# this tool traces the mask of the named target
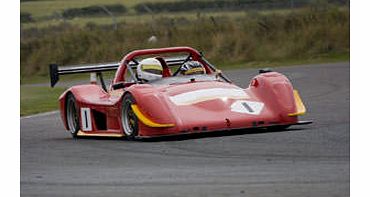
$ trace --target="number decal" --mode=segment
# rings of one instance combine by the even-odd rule
[[[91,118],[90,108],[81,108],[82,125],[82,130],[85,131],[92,131],[92,127]]]

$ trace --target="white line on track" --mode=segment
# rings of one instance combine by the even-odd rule
[[[27,119],[32,118],[45,116],[59,113],[59,111],[51,111],[53,112],[49,112],[41,113],[33,115],[25,116],[20,118],[21,120],[23,119]]]

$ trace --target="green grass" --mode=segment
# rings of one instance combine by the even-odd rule
[[[148,2],[160,2],[177,1],[175,0],[103,0],[105,1],[97,0],[47,0],[43,1],[33,1],[21,2],[21,12],[26,12],[31,13],[34,18],[39,18],[52,15],[55,12],[60,12],[64,10],[64,9],[85,7],[95,5],[100,5],[105,4],[103,5],[116,4],[122,4],[127,7],[130,8],[139,3]]]
[[[58,88],[43,87],[23,86],[22,86],[21,87],[21,94],[20,103],[21,107],[20,108],[20,112],[21,116],[23,116],[33,114],[55,110],[58,108],[58,98],[60,95],[65,89],[65,88],[56,87]]]
[[[25,77],[21,78],[21,84],[50,84],[50,80],[49,75],[35,75],[33,76]],[[60,78],[61,78],[59,82],[58,83],[61,81],[69,81],[89,79],[90,75],[85,73],[81,74],[77,74],[61,76]]]
[[[115,18],[116,23],[140,24],[144,24],[150,22],[155,22],[156,19],[161,18],[171,18],[175,20],[177,19],[184,18],[190,20],[196,20],[199,16],[203,17],[228,17],[237,19],[242,17],[248,14],[253,14],[258,13],[259,15],[266,16],[274,14],[283,15],[289,14],[293,11],[289,9],[278,9],[274,10],[250,11],[224,11],[202,12],[200,15],[196,12],[168,12],[153,14],[128,14],[117,16]],[[22,23],[21,25],[22,29],[37,28],[41,29],[49,27],[58,26],[66,23],[84,28],[87,24],[92,23],[98,25],[109,25],[113,24],[113,19],[109,16],[99,16],[97,17],[76,17],[76,18],[64,21],[59,19],[47,20],[41,20],[31,23]],[[296,12],[305,8],[296,8],[295,11]]]
[[[41,75],[43,76],[37,75],[32,75],[34,76],[30,76],[22,78],[21,79],[21,84],[24,85],[36,85],[34,84],[45,86],[49,86],[50,82],[50,79],[48,75]],[[89,81],[90,77],[90,74],[88,73],[82,73],[78,74],[66,75],[60,76],[58,83],[59,84],[60,84],[64,82],[77,81]],[[104,72],[103,77],[106,83],[109,82],[107,81],[114,78],[115,72],[113,71],[107,71],[109,72]]]
[[[185,18],[189,20],[195,20],[197,17],[197,13],[193,12],[177,12],[175,13],[161,13],[153,15],[149,14],[140,14],[142,15],[131,14],[116,16],[116,23],[144,24],[153,21],[158,18],[170,18],[174,19]],[[78,17],[70,20],[66,20],[67,24],[75,25],[80,27],[84,27],[89,23],[93,23],[97,25],[108,25],[113,24],[113,19],[108,16],[102,16],[100,17]],[[43,20],[45,21],[40,21],[33,23],[22,23],[22,29],[37,28],[43,28],[60,25],[65,22],[61,20]],[[220,11],[216,12],[207,12],[201,13],[202,17],[208,17],[212,16],[214,17],[223,16],[236,18],[241,17],[245,15],[245,11],[239,11],[227,12]],[[264,15],[274,13],[287,13],[287,10],[275,10],[273,11],[263,11],[259,12]]]

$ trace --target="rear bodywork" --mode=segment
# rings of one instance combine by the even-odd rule
[[[110,88],[105,91],[100,85],[92,84],[74,86],[68,89],[59,99],[62,119],[67,130],[69,129],[66,120],[66,108],[65,103],[67,94],[71,94],[75,96],[80,113],[80,120],[81,130],[78,135],[101,136],[124,136],[123,128],[121,119],[122,115],[122,99],[125,94],[131,94],[135,99],[136,103],[131,106],[139,121],[139,130],[138,137],[150,137],[227,130],[300,124],[307,123],[298,120],[298,116],[304,114],[306,110],[298,93],[293,87],[290,81],[282,74],[275,72],[265,72],[254,77],[247,88],[241,88],[234,84],[225,76],[217,77],[213,80],[202,80],[202,77],[189,80],[182,80],[178,83],[157,83],[149,84],[133,83],[119,89]],[[193,59],[200,61],[204,64],[208,65],[199,52],[187,47],[180,48],[169,48],[138,51],[129,54],[121,61],[112,84],[126,81],[125,76],[126,71],[131,69],[128,64],[130,59],[139,55],[168,53],[178,50],[184,50],[190,53]],[[206,69],[208,75],[212,76],[219,71],[209,65]]]

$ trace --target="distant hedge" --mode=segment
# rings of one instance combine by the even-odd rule
[[[165,2],[153,3],[149,2],[137,4],[134,8],[137,12],[141,13],[150,12],[175,12],[179,11],[202,10],[213,10],[217,9],[228,10],[236,10],[250,8],[260,8],[276,6],[285,6],[289,5],[290,0],[231,0],[211,0],[207,1],[195,0],[182,0],[184,1],[170,2]]]
[[[119,4],[114,4],[112,5],[100,5],[102,6],[97,5],[80,8],[75,8],[67,9],[62,12],[62,16],[65,18],[69,19],[77,17],[99,16],[100,16],[108,14],[106,10],[114,14],[123,14],[127,12],[127,8],[123,5]]]
[[[34,21],[31,14],[29,13],[21,12],[20,15],[20,22],[23,23],[32,22]]]
[[[198,0],[181,0],[183,1],[165,2],[159,2],[155,3],[147,2],[137,4],[134,8],[137,13],[146,13],[151,12],[155,13],[162,12],[174,12],[183,11],[206,10],[231,10],[254,9],[276,9],[281,8],[300,7],[308,5],[323,2],[319,0],[270,0],[210,0],[206,1]],[[327,0],[328,3],[344,4],[350,0]]]

